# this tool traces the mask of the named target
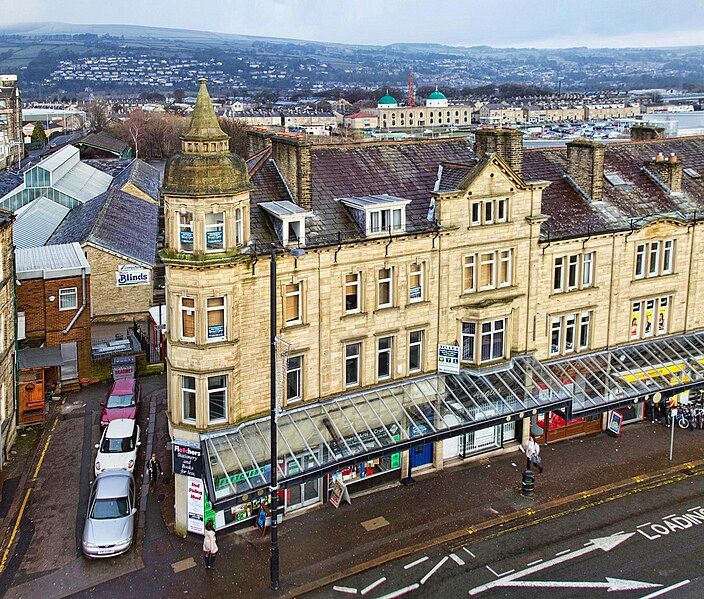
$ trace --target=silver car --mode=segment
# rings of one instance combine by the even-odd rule
[[[125,471],[105,471],[98,475],[92,485],[82,540],[82,548],[85,556],[89,558],[103,558],[119,555],[127,551],[131,546],[134,528],[134,517],[137,510],[135,504],[135,483],[132,473]]]

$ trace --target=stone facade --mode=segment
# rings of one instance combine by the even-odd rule
[[[24,141],[22,127],[22,101],[16,75],[6,75],[0,74],[0,150],[4,150],[0,154],[0,168],[19,163],[24,156]]]
[[[2,212],[0,216],[0,365],[0,447],[2,451],[0,458],[4,460],[9,453],[16,436],[15,389],[15,341],[16,335],[14,265],[12,255],[12,222],[10,214]]]
[[[475,108],[471,105],[451,105],[443,107],[417,106],[413,107],[404,106],[396,107],[379,107],[378,127],[382,129],[403,129],[448,127],[452,126],[459,127],[468,127],[472,122],[472,114]]]

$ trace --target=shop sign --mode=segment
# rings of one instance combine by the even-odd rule
[[[145,285],[150,283],[150,270],[136,265],[126,264],[128,265],[120,265],[116,274],[116,282],[118,287],[122,287],[138,285]]]
[[[607,427],[607,433],[613,436],[619,437],[621,434],[621,429],[623,422],[624,418],[622,414],[615,410],[610,413],[608,422]]]
[[[335,478],[335,479],[330,498],[330,502],[336,509],[339,508],[340,503],[344,500],[351,504],[351,501],[347,487],[339,476]]]
[[[438,344],[438,362],[437,369],[439,373],[459,374],[460,370],[460,347],[457,345],[450,345]]]
[[[180,243],[183,245],[192,245],[194,239],[192,231],[188,230],[181,230],[179,235]]]
[[[173,473],[191,477],[198,478],[202,478],[201,451],[200,445],[196,443],[190,443],[186,441],[175,441],[172,443],[173,451]]]
[[[263,475],[268,482],[269,478],[268,473],[270,469],[270,465],[265,465],[261,469],[256,468],[252,468],[244,472],[238,472],[219,477],[215,481],[215,490],[221,490],[228,487],[229,485],[236,486],[246,480],[257,478],[261,481],[260,475]]]
[[[211,230],[206,232],[206,241],[207,245],[212,246],[219,246],[223,245],[223,229],[217,229],[215,230]]]
[[[205,495],[203,482],[200,478],[188,477],[188,485],[187,508],[187,528],[188,532],[192,532],[198,534],[204,534],[204,524],[205,510],[204,501]]]

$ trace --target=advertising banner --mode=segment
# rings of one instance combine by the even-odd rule
[[[448,345],[438,344],[438,373],[460,374],[460,347],[455,345]]]
[[[118,287],[122,287],[138,285],[146,285],[150,284],[150,270],[136,265],[126,264],[128,265],[121,265],[116,274],[116,283]]]
[[[173,473],[200,479],[202,475],[201,454],[201,449],[199,444],[176,440],[172,443],[173,459]]]
[[[204,523],[205,509],[204,504],[205,494],[203,482],[200,478],[188,477],[187,518],[187,528],[188,532],[192,532],[198,534],[204,534]]]

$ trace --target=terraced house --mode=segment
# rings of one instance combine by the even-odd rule
[[[211,516],[219,528],[250,520],[269,493],[270,306],[276,314],[275,348],[280,494],[286,512],[327,501],[335,478],[345,483],[351,493],[471,458],[479,453],[512,448],[531,432],[546,441],[603,429],[610,411],[619,407],[627,420],[642,418],[644,400],[690,392],[704,382],[703,235],[701,221],[704,198],[704,138],[664,139],[608,145],[577,139],[565,148],[523,151],[520,133],[510,129],[478,130],[473,148],[464,139],[314,144],[301,137],[252,132],[253,155],[246,162],[228,153],[227,136],[220,130],[203,80],[181,153],[168,160],[162,192],[165,207],[168,332],[168,410],[176,457],[176,529],[197,532]],[[276,264],[273,307],[269,302],[272,253]]]

